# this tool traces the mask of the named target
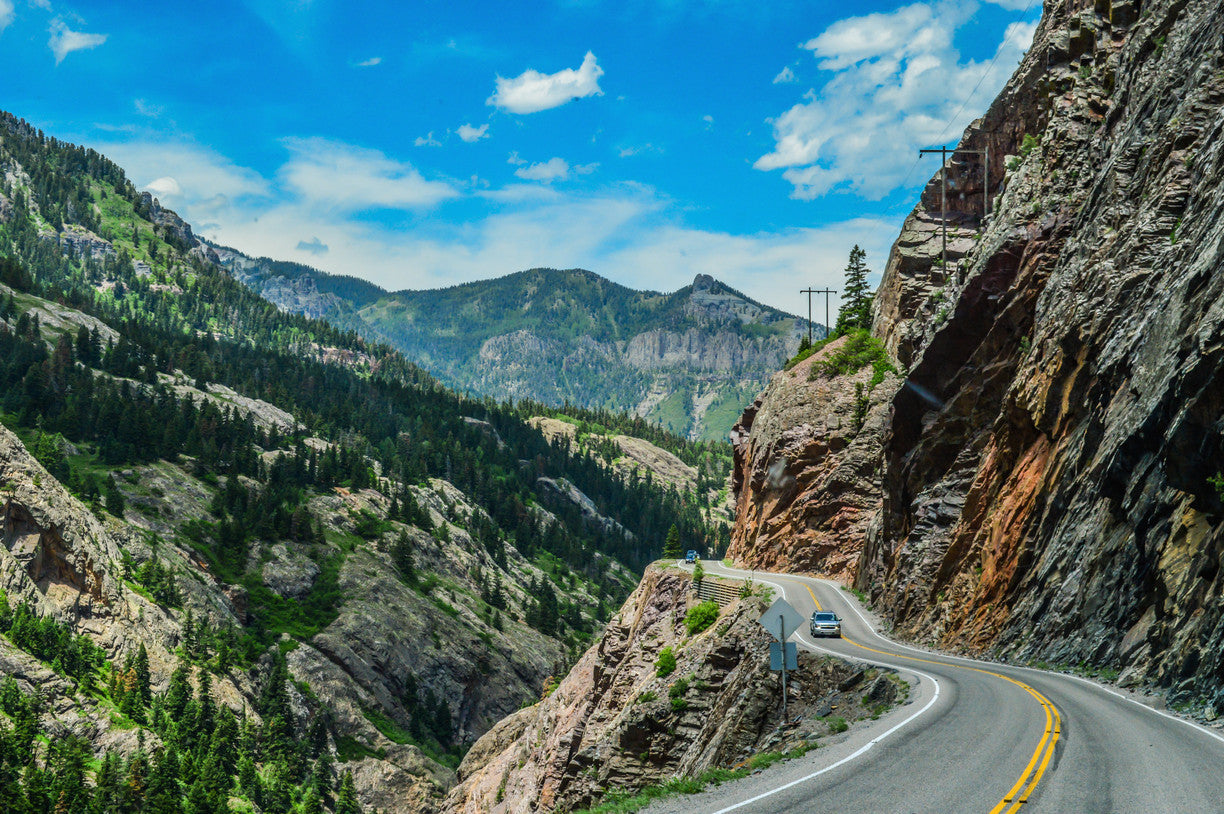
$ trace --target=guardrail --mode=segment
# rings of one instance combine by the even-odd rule
[[[697,586],[698,597],[704,601],[716,601],[720,607],[725,607],[740,598],[740,591],[745,583],[740,580],[725,579],[706,575]]]

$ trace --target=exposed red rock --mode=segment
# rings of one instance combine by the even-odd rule
[[[890,399],[900,379],[890,373],[872,389],[873,370],[870,365],[853,374],[828,378],[814,368],[842,348],[846,341],[844,337],[829,344],[790,370],[779,372],[733,430],[735,457],[733,484],[736,497],[737,519],[728,556],[745,567],[815,573],[845,580],[852,579],[871,517],[880,507],[880,452]]]

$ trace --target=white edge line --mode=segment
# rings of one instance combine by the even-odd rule
[[[1061,677],[1074,680],[1125,701],[1156,715],[1192,728],[1224,744],[1224,736],[1193,721],[1152,707],[1113,689],[1084,677],[1072,674],[984,659],[975,659],[967,657],[934,652],[888,639],[878,632],[856,607],[856,603],[847,600],[847,603],[864,622],[876,637],[894,646],[913,652],[939,656],[971,664],[987,665],[996,667],[1036,673],[1044,676]],[[809,578],[825,584],[831,584],[830,581],[817,578]]]
[[[1202,725],[1187,719],[1147,705],[1118,691],[1086,678],[1072,674],[982,659],[977,659],[927,650],[892,640],[882,635],[878,630],[861,612],[854,601],[841,596],[846,603],[865,624],[875,637],[896,647],[927,655],[934,655],[971,664],[986,665],[1036,673],[1045,676],[1062,677],[1074,680],[1100,691],[1132,704],[1155,715],[1180,723],[1224,744],[1224,736]],[[840,587],[831,581],[815,577],[804,577],[796,575],[778,575],[797,580],[810,579],[836,589]],[[735,568],[727,570],[734,570],[753,575],[755,572]],[[781,588],[775,583],[769,582],[768,584]]]
[[[940,696],[940,683],[934,676],[914,669],[908,666],[903,667],[867,659],[858,659],[851,657],[853,660],[882,665],[911,672],[934,683],[934,695],[921,709],[847,756],[828,766],[778,787],[717,811],[712,814],[726,814],[809,781],[835,769],[865,754],[875,746],[925,713],[936,703]],[[802,642],[810,649],[841,658],[847,658],[842,655],[807,642]],[[785,587],[779,584],[765,580],[755,580],[777,588],[784,599],[786,594]]]

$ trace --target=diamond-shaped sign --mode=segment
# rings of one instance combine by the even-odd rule
[[[765,612],[757,621],[778,641],[784,641],[801,626],[804,620],[803,616],[796,610],[783,598],[779,597]]]

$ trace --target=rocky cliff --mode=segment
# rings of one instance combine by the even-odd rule
[[[1217,478],[1224,462],[1224,275],[1224,216],[1219,191],[1224,175],[1224,11],[1215,1],[1053,0],[1047,4],[1031,50],[990,110],[965,132],[962,147],[991,149],[989,218],[982,218],[982,162],[963,153],[944,170],[953,189],[949,264],[940,263],[938,175],[927,190],[892,251],[876,302],[874,330],[909,375],[892,400],[883,439],[882,510],[868,528],[855,578],[902,633],[942,644],[1058,663],[1087,662],[1121,671],[1121,680],[1169,688],[1175,700],[1202,699],[1224,709],[1224,618],[1220,605],[1224,504]]]
[[[732,484],[736,500],[736,520],[728,555],[746,567],[816,573],[840,579],[853,578],[867,527],[880,508],[881,448],[891,400],[900,379],[888,371],[873,386],[874,368],[869,364],[848,375],[825,375],[820,367],[845,349],[849,339],[842,336],[792,368],[778,372],[731,432],[736,457]]]
[[[459,769],[460,782],[443,803],[443,811],[471,814],[570,811],[590,805],[611,790],[627,794],[674,777],[696,776],[708,768],[740,765],[766,744],[779,744],[780,684],[768,667],[768,636],[756,621],[766,606],[764,598],[752,596],[729,605],[709,628],[690,636],[684,623],[686,612],[697,603],[689,574],[672,568],[652,566],[600,639],[542,701],[505,719],[473,746]],[[871,674],[846,662],[804,655],[790,690],[794,710],[807,721],[802,731],[790,732],[791,742],[810,744],[844,726],[832,726],[818,718],[836,710],[852,719],[873,714],[872,704],[890,705],[904,691],[893,677]],[[675,654],[675,670],[666,673],[655,666],[665,647]]]

